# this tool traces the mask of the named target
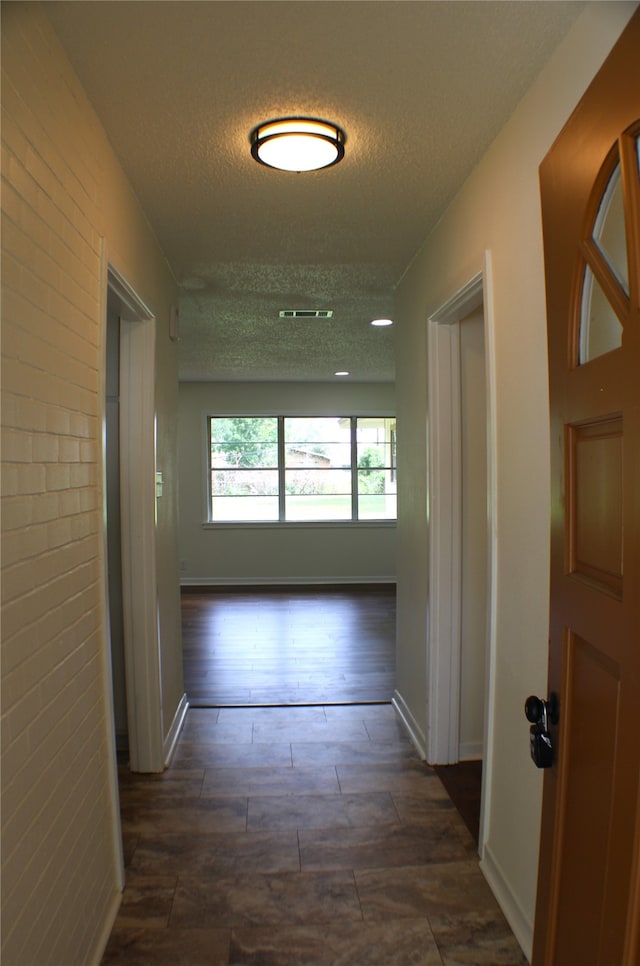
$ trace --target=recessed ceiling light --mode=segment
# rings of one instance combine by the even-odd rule
[[[296,172],[311,171],[331,166],[339,162],[344,155],[345,135],[341,128],[332,123],[305,117],[291,117],[269,121],[259,125],[251,132],[251,153],[255,160],[264,165],[281,170]]]
[[[337,371],[333,374],[336,376],[342,377],[349,376],[351,372],[347,371],[342,370],[344,371]]]
[[[394,325],[393,320],[386,318],[376,319],[372,320],[370,324],[377,327],[384,327]]]

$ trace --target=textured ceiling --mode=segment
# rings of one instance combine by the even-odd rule
[[[358,382],[394,380],[393,329],[372,329],[370,319],[392,313],[394,288],[426,236],[582,8],[578,2],[388,0],[313,0],[206,2],[65,2],[47,2],[44,7],[100,118],[181,286],[179,360],[182,380],[329,380],[336,369],[347,368]],[[259,122],[291,113],[325,117],[341,125],[347,134],[345,159],[333,169],[305,174],[276,172],[256,164],[249,152],[249,132]],[[334,309],[333,320],[280,320],[279,309]]]

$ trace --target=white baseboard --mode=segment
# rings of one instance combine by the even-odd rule
[[[426,738],[401,694],[396,689],[392,702],[393,707],[400,718],[408,734],[418,753],[423,760],[427,759],[426,748]]]
[[[484,753],[483,742],[467,742],[465,743],[461,743],[459,749],[459,761],[473,761],[483,759]]]
[[[275,578],[232,577],[219,578],[203,577],[180,578],[180,587],[194,586],[199,587],[254,586],[321,585],[396,584],[396,576],[316,577],[290,576]]]
[[[111,898],[109,905],[92,953],[87,958],[87,963],[91,966],[100,966],[122,901],[122,892],[118,890]]]
[[[493,855],[489,844],[484,844],[483,857],[480,862],[480,868],[507,920],[528,961],[531,962],[533,941],[533,925],[524,912],[514,897],[513,893],[498,863]]]
[[[165,768],[169,765],[189,706],[186,694],[183,694],[173,719],[171,726],[163,744],[163,751]]]

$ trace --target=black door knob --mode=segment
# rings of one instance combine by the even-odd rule
[[[542,720],[545,709],[545,702],[541,699],[532,695],[526,699],[524,708],[526,717],[529,722],[533,724],[536,724]]]
[[[530,696],[526,699],[524,708],[526,717],[529,722],[533,724],[544,722],[545,729],[549,724],[554,725],[558,723],[559,717],[559,701],[558,697],[555,693],[551,693],[547,701],[536,696]]]

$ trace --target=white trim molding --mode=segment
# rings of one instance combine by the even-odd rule
[[[464,317],[483,304],[483,283],[484,269],[475,274],[452,296],[435,312],[429,317],[429,321],[438,324],[450,325],[457,323]],[[487,251],[485,258],[489,255]]]
[[[455,763],[472,749],[459,747],[460,690],[461,568],[461,444],[459,328],[464,318],[482,305],[484,314],[487,402],[488,599],[484,742],[473,751],[484,751],[482,803],[480,830],[480,854],[483,854],[491,784],[495,682],[496,574],[497,566],[496,507],[496,407],[494,323],[490,251],[485,251],[481,269],[428,319],[428,407],[429,569],[430,576],[427,654],[427,760],[431,764]]]
[[[108,549],[107,527],[103,525],[102,543],[99,563],[100,567],[103,623],[102,662],[103,688],[105,705],[106,743],[109,766],[109,793],[112,821],[112,844],[118,900],[112,913],[114,921],[119,905],[119,899],[125,883],[124,860],[120,811],[113,683],[111,640],[111,625],[109,608]],[[100,312],[101,326],[99,415],[101,426],[101,435],[99,476],[102,490],[102,520],[107,521],[106,380],[107,360],[108,276],[108,267],[105,240],[101,238],[101,307]],[[108,937],[108,932],[99,950],[99,959],[103,955]],[[113,924],[111,919],[108,924],[109,933]]]
[[[322,586],[326,585],[330,586],[343,585],[347,586],[370,585],[395,585],[397,581],[396,576],[381,576],[342,576],[338,578],[330,576],[321,577],[315,576],[310,577],[302,576],[286,576],[271,578],[237,577],[214,578],[208,577],[197,577],[181,578],[180,587],[223,587],[244,586],[248,587],[257,586],[309,586],[313,585]]]
[[[115,924],[122,901],[122,891],[124,888],[124,881],[122,885],[109,899],[104,918],[101,928],[96,938],[95,945],[88,955],[86,961],[91,966],[101,966],[106,948]]]
[[[459,761],[476,761],[483,758],[484,750],[483,742],[462,742],[459,747]]]
[[[186,692],[182,696],[175,713],[174,718],[169,729],[163,745],[164,762],[165,768],[169,766],[175,750],[189,707]]]
[[[496,689],[497,610],[498,562],[499,545],[498,540],[497,479],[497,400],[495,370],[496,351],[495,346],[495,321],[491,254],[488,250],[485,254],[483,295],[484,304],[487,405],[487,493],[488,515],[488,588],[486,682],[483,778],[479,838],[481,857],[488,837],[488,822],[490,811],[490,799],[492,784]]]
[[[422,760],[426,760],[427,754],[426,738],[411,710],[400,693],[396,689],[392,702],[393,706],[407,732],[409,737]]]
[[[429,350],[428,404],[429,410],[429,507],[438,509],[429,515],[429,590],[428,709],[428,759],[431,764],[447,764],[457,762],[459,757],[461,594],[461,450],[459,444],[461,420],[460,401],[459,325],[440,321],[437,316],[430,319],[428,336]]]
[[[489,845],[486,844],[480,864],[480,868],[510,926],[515,937],[520,945],[527,960],[531,963],[533,942],[533,926],[514,897],[514,891],[510,886],[499,864],[494,857]]]

